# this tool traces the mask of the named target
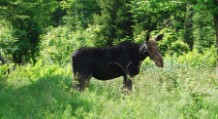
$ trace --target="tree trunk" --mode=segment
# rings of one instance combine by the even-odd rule
[[[1,55],[0,56],[0,61],[3,63],[1,64],[5,64],[5,61]]]
[[[214,21],[216,33],[216,47],[218,51],[218,15],[214,15]]]
[[[214,22],[216,33],[216,49],[217,51],[216,50],[217,56],[217,64],[218,62],[218,13],[214,13]],[[218,0],[214,0],[215,5],[218,5]],[[217,65],[218,67],[218,64]]]
[[[193,10],[192,6],[188,3],[186,7],[187,7],[186,10],[186,17],[184,25],[185,34],[184,35],[184,39],[187,44],[188,44],[191,51],[193,50],[194,41],[193,40],[193,36],[192,32],[193,32],[192,28],[193,24],[192,25]]]

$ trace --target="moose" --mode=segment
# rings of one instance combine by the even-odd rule
[[[157,67],[163,67],[163,60],[162,56],[159,51],[156,42],[162,39],[164,35],[160,34],[156,36],[153,39],[148,37],[146,41],[140,44],[137,44],[131,41],[124,41],[115,46],[103,48],[85,47],[80,48],[73,53],[72,58],[72,66],[74,75],[75,85],[73,82],[73,87],[75,87],[80,90],[78,91],[83,91],[87,86],[91,78],[92,77],[93,77],[99,80],[108,80],[122,76],[123,76],[123,80],[124,88],[130,91],[132,90],[132,82],[130,78],[128,77],[133,77],[137,75],[139,72],[141,63],[146,57],[150,57],[155,63]]]

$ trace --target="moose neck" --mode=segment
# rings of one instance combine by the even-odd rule
[[[140,60],[144,60],[148,55],[149,57],[149,53],[147,48],[149,48],[145,46],[143,42],[141,45],[140,43],[138,48],[140,49],[138,49],[139,53],[139,56]]]

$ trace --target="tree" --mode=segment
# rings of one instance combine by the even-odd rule
[[[133,26],[132,18],[132,14],[129,12],[130,8],[128,4],[129,4],[129,1],[123,0],[112,0],[108,1],[102,0],[97,0],[98,5],[100,6],[101,10],[100,14],[96,14],[94,17],[94,23],[95,25],[99,25],[104,28],[101,31],[101,36],[105,36],[104,37],[107,42],[106,46],[107,45],[112,45],[114,41],[119,41],[119,40],[128,36],[132,37],[132,24]]]
[[[50,18],[51,18],[50,14],[56,9],[56,6],[57,2],[52,0],[31,0],[33,1],[19,0],[16,1],[10,0],[5,1],[1,2],[0,6],[1,12],[0,18],[2,18],[10,22],[13,28],[13,36],[16,40],[16,43],[13,44],[13,49],[12,47],[10,52],[11,52],[13,60],[16,63],[22,63],[30,61],[31,59],[34,63],[39,52],[38,44],[40,39],[39,38],[40,34],[42,33],[44,28],[51,25],[47,23],[51,23]]]
[[[65,1],[60,1],[61,9],[66,11],[66,15],[63,17],[64,21],[64,25],[65,24],[73,30],[76,30],[82,28],[87,28],[89,24],[92,24],[93,22],[93,14],[99,14],[100,8],[97,3],[96,0],[65,0]]]
[[[201,0],[197,0],[196,8],[197,7],[199,9],[204,10],[208,10],[213,16],[214,25],[216,40],[216,47],[218,47],[218,0],[206,0],[208,1]],[[217,51],[218,53],[218,50]]]
[[[193,28],[192,30],[193,24],[193,19],[192,21],[193,15],[194,10],[193,12],[193,6],[189,3],[187,3],[186,10],[186,16],[184,24],[184,31],[185,29],[184,38],[185,42],[189,45],[189,48],[192,52],[194,43],[193,36],[192,32],[193,34]]]
[[[214,11],[214,21],[216,33],[216,40],[217,54],[218,52],[218,0],[214,0],[214,3],[216,7],[215,10],[217,11]],[[217,60],[218,62],[218,58],[217,56]]]

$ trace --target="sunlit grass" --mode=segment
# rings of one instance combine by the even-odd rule
[[[128,118],[135,119],[192,119],[196,118],[205,119],[218,119],[218,80],[215,71],[215,67],[203,65],[191,65],[186,62],[178,62],[177,58],[165,57],[165,68],[158,68],[148,59],[143,63],[140,74],[133,79],[133,91],[128,94],[123,93],[122,86],[123,86],[122,77],[107,81],[100,81],[93,78],[91,80],[88,88],[83,92],[79,92],[71,88],[72,77],[73,77],[70,64],[66,66],[61,66],[53,64],[49,65],[45,65],[41,62],[39,62],[35,65],[29,65],[16,67],[16,70],[14,70],[7,76],[2,75],[0,93],[0,118],[7,119],[39,118],[58,119],[84,118],[88,119],[92,118],[107,119],[124,119]]]

